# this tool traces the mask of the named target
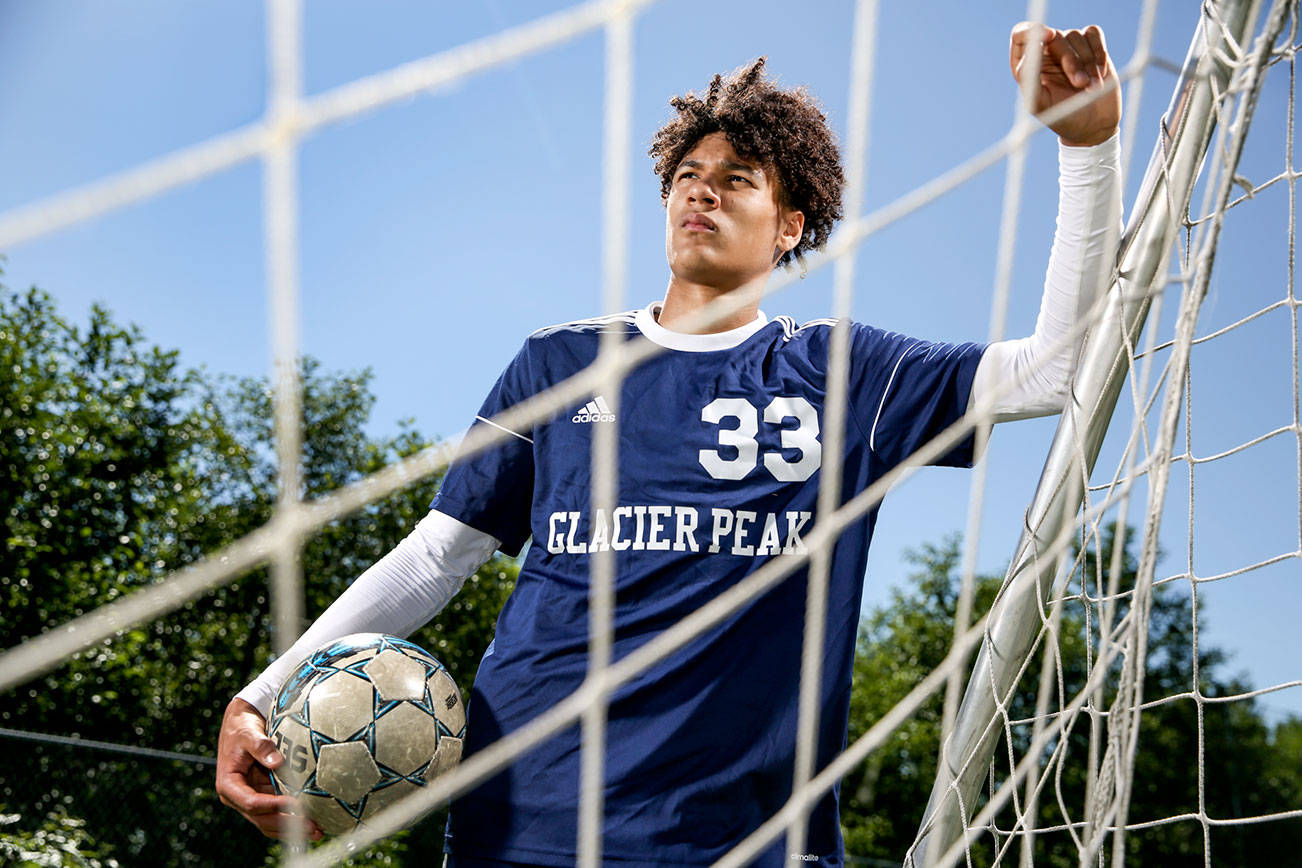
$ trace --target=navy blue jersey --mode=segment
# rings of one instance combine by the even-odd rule
[[[805,552],[804,538],[815,526],[831,321],[798,326],[785,316],[716,335],[681,335],[661,328],[650,309],[542,329],[531,336],[491,391],[479,415],[483,420],[558,383],[594,362],[602,331],[647,336],[669,348],[627,375],[613,413],[610,396],[598,393],[485,452],[453,464],[432,507],[499,539],[508,554],[533,541],[470,694],[468,753],[518,729],[578,687],[587,670],[589,552],[609,548],[617,553],[614,658],[623,657],[771,560]],[[803,569],[617,691],[610,706],[606,758],[604,860],[624,865],[706,865],[722,855],[781,807],[791,793],[807,571]],[[853,323],[843,485],[844,500],[862,490],[964,413],[982,346],[929,343]],[[450,848],[459,857],[571,866],[575,859],[581,738],[577,725],[528,753],[502,774],[455,801],[450,824]],[[834,554],[824,661],[819,768],[844,747],[854,647],[874,509],[842,535]],[[609,516],[590,507],[590,447],[598,425],[614,425],[619,431],[618,505]],[[843,864],[836,792],[822,799],[811,815],[808,851],[824,865]],[[970,438],[936,463],[971,465]],[[780,842],[755,864],[786,865]]]

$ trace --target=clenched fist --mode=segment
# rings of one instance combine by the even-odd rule
[[[1083,29],[1059,30],[1045,26],[1040,28],[1040,53],[1039,86],[1034,91],[1034,111],[1037,115],[1084,91],[1095,92],[1095,98],[1071,113],[1048,125],[1065,144],[1071,146],[1088,146],[1101,144],[1117,132],[1121,113],[1121,97],[1117,73],[1109,57],[1103,32],[1099,27],[1092,25]],[[1010,40],[1010,67],[1014,78],[1021,84],[1024,72],[1029,73],[1028,53],[1034,28],[1030,22],[1021,22],[1013,28]]]

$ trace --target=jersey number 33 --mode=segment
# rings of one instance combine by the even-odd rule
[[[764,467],[775,479],[785,482],[799,482],[807,480],[818,468],[821,462],[818,413],[804,397],[778,396],[763,409],[763,422],[780,427],[781,451],[765,452],[762,457]],[[737,453],[732,457],[726,457],[717,449],[701,449],[697,455],[701,465],[714,479],[741,480],[759,464],[759,409],[745,398],[716,398],[701,410],[701,421],[718,427],[717,444]],[[799,459],[789,461],[783,454],[792,450],[799,451]],[[797,427],[788,427],[787,420],[795,420]],[[725,428],[724,420],[731,420]]]

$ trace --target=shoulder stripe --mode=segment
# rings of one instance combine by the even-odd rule
[[[477,420],[514,436],[528,443],[533,444],[534,440],[496,423],[489,419],[476,415]]]
[[[791,340],[797,333],[806,329],[820,327],[835,327],[839,320],[835,318],[817,318],[798,325],[791,316],[785,315],[779,315],[773,320],[780,323],[784,331],[784,340]]]
[[[534,331],[531,336],[539,335],[558,330],[577,327],[606,325],[620,323],[633,324],[637,311],[633,310],[570,321],[543,327]]]

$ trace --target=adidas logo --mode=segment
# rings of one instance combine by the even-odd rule
[[[616,422],[616,416],[610,409],[604,398],[598,394],[593,400],[588,402],[577,414],[572,417],[572,422],[576,423],[603,422]]]

